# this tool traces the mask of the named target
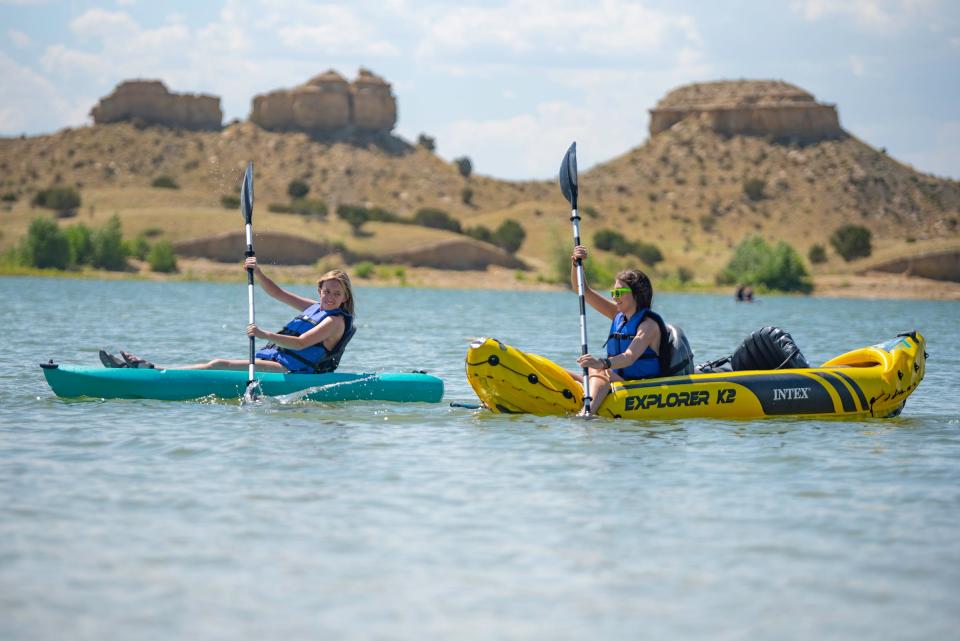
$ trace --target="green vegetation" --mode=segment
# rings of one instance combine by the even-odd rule
[[[808,251],[808,259],[811,264],[821,264],[827,261],[827,256],[825,248],[819,244],[813,244]]]
[[[417,144],[427,150],[427,151],[434,152],[436,147],[435,138],[428,135],[424,133],[418,135]]]
[[[310,188],[303,180],[295,179],[288,184],[287,192],[291,199],[294,200],[304,198],[309,193]]]
[[[160,175],[152,181],[151,186],[155,188],[172,189],[176,190],[180,188],[175,179],[167,175]]]
[[[694,278],[694,274],[692,270],[684,266],[679,266],[677,269],[677,279],[681,285],[685,285],[690,282]]]
[[[129,243],[126,251],[127,255],[132,256],[140,260],[146,260],[151,248],[149,243],[145,235],[140,234]]]
[[[27,234],[22,243],[20,251],[22,265],[40,268],[47,268],[66,269],[69,263],[70,251],[69,241],[54,221],[46,218],[38,217],[31,222]]]
[[[751,200],[756,201],[762,200],[765,196],[766,181],[758,178],[749,178],[744,180],[743,187],[744,194]]]
[[[469,157],[464,156],[454,159],[454,164],[456,165],[461,176],[465,178],[469,178],[472,172],[472,163]]]
[[[92,230],[82,223],[65,228],[64,233],[68,241],[70,258],[69,265],[81,265],[91,263],[93,254]]]
[[[870,256],[872,251],[870,230],[861,225],[847,224],[836,229],[830,237],[830,243],[839,255],[849,262],[857,258]]]
[[[782,241],[773,246],[769,245],[759,236],[754,236],[743,241],[735,248],[733,256],[727,265],[717,276],[717,284],[746,283],[763,286],[771,290],[807,293],[812,292],[812,283],[799,255],[791,246]]]
[[[463,203],[469,206],[473,205],[473,198],[474,192],[472,188],[468,187],[464,187],[461,191],[461,198]]]
[[[594,243],[598,249],[611,252],[621,256],[632,255],[641,259],[645,264],[652,266],[664,260],[662,253],[656,245],[651,244],[640,241],[628,241],[621,233],[608,229],[602,229],[594,235]]]
[[[240,199],[238,196],[230,194],[221,196],[220,200],[222,207],[226,209],[236,209],[240,207]]]
[[[467,228],[463,233],[468,236],[477,240],[495,245],[493,232],[488,228],[479,224],[478,226]]]
[[[433,208],[422,208],[417,211],[413,219],[414,223],[421,226],[452,231],[456,233],[462,233],[460,222],[451,216],[445,211]]]
[[[32,201],[32,205],[62,212],[72,211],[80,207],[81,203],[81,198],[77,190],[72,187],[50,187],[50,188],[38,191],[35,195]]]
[[[367,279],[371,278],[374,272],[375,268],[374,264],[368,261],[364,261],[356,264],[354,267],[354,272],[359,279]]]
[[[337,216],[349,224],[355,236],[361,236],[362,232],[361,228],[364,223],[371,221],[398,223],[404,222],[395,214],[387,210],[380,208],[368,208],[360,206],[343,204],[337,207]]]
[[[598,218],[599,216],[597,209],[591,206],[585,206],[579,211],[589,218],[594,219]]]
[[[17,194],[13,192],[7,192],[0,196],[0,201],[9,203],[16,202],[18,198]]]
[[[526,237],[526,233],[522,226],[517,222],[511,219],[506,219],[493,233],[493,243],[513,255],[522,245]]]
[[[123,270],[127,267],[126,260],[126,249],[122,238],[121,223],[119,218],[115,213],[103,227],[96,229],[92,235],[92,248],[91,265],[97,268],[118,271]]]
[[[148,251],[147,260],[152,271],[164,273],[173,273],[178,270],[176,257],[173,249],[173,245],[168,240],[160,240]]]
[[[571,248],[570,243],[555,239],[551,253],[551,263],[554,276],[554,282],[565,284],[569,289],[572,285],[571,280],[572,263],[571,258]],[[583,262],[584,274],[588,284],[601,289],[613,283],[620,268],[611,262],[603,263],[595,258],[590,258]]]

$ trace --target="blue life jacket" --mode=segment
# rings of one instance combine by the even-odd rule
[[[332,350],[327,350],[322,341],[316,344],[300,350],[294,350],[271,343],[256,352],[256,357],[277,362],[293,373],[322,373],[335,371],[347,344],[355,332],[352,316],[342,309],[320,310],[320,303],[315,303],[285,325],[278,334],[292,336],[299,336],[314,328],[325,319],[332,316],[343,316],[345,323],[344,334]]]
[[[640,324],[648,316],[656,321],[661,332],[661,340],[659,346],[661,350],[659,354],[649,347],[631,364],[627,367],[613,370],[626,380],[649,378],[660,376],[663,370],[661,357],[664,353],[665,324],[660,316],[648,308],[638,310],[628,321],[622,313],[618,313],[613,320],[608,338],[605,344],[608,358],[624,353],[635,338]]]

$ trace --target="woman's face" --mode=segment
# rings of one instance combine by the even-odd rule
[[[617,307],[617,311],[622,313],[626,316],[632,315],[637,309],[636,301],[631,291],[622,294],[619,298],[614,298]],[[613,289],[625,289],[629,290],[629,287],[619,279],[614,282]]]
[[[336,309],[346,301],[346,293],[342,284],[337,279],[331,279],[323,282],[318,289],[320,296],[320,301],[321,309],[326,310]]]

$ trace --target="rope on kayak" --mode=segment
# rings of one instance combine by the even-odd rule
[[[474,363],[466,362],[467,366],[476,367],[484,365],[499,366],[517,375],[526,379],[530,384],[539,385],[552,392],[561,394],[564,398],[569,399],[574,398],[573,392],[566,388],[560,390],[553,387],[540,380],[538,376],[534,373],[526,374],[510,367],[502,363],[497,355],[490,355],[487,359]]]

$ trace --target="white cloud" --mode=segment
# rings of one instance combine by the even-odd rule
[[[848,60],[850,69],[854,76],[861,77],[864,75],[865,67],[862,57],[855,55],[851,55]]]
[[[32,40],[28,35],[20,31],[12,29],[7,30],[7,38],[13,43],[15,47],[22,49],[32,45]]]
[[[939,5],[938,0],[791,0],[791,8],[810,22],[833,16],[852,18],[859,27],[869,30],[884,32],[895,31],[909,24]]]
[[[100,9],[92,9],[75,18],[70,24],[70,29],[80,38],[103,39],[119,38],[127,39],[138,31],[139,27],[132,17],[124,12],[113,12]]]
[[[468,7],[422,13],[421,25],[424,35],[418,48],[419,57],[436,57],[485,51],[492,56],[511,56],[579,54],[593,57],[639,55],[667,46],[681,46],[691,43],[700,44],[700,38],[693,20],[687,16],[670,14],[626,0],[604,0],[600,2],[564,5],[546,0],[509,0],[505,5],[494,7]]]
[[[82,124],[83,117],[78,118],[76,103],[72,103],[63,97],[58,87],[42,76],[29,68],[18,63],[0,51],[0,93],[3,97],[3,102],[0,108],[0,131],[8,133],[18,133],[22,131],[34,131],[38,126],[52,130],[68,124]]]
[[[305,52],[322,53],[338,55],[355,54],[374,56],[392,56],[400,54],[396,46],[380,37],[370,20],[359,15],[351,8],[332,5],[321,5],[302,8],[296,19],[278,27],[276,33],[282,43],[291,49]]]

